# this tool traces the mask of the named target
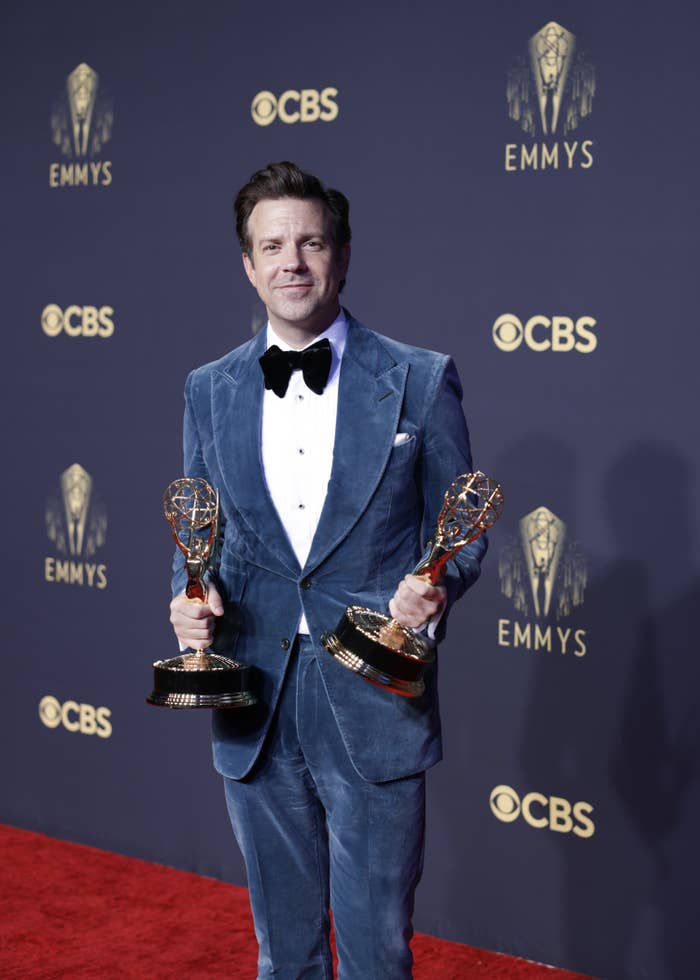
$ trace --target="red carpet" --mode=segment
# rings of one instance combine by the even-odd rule
[[[5,980],[71,978],[150,978],[154,980],[189,980],[198,978],[254,980],[256,973],[256,947],[246,890],[211,879],[0,825],[0,976]],[[415,980],[492,980],[586,980],[579,975],[417,934],[414,940]]]

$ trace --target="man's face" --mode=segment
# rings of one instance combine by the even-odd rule
[[[282,198],[261,201],[254,208],[248,220],[248,236],[252,252],[243,254],[244,267],[250,281],[265,305],[271,325],[280,336],[293,346],[302,347],[331,324],[338,313],[338,293],[341,281],[346,277],[351,247],[345,246],[337,253],[331,237],[331,220],[324,203],[315,199]]]

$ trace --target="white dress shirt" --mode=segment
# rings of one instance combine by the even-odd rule
[[[281,399],[271,389],[265,389],[263,400],[261,450],[264,475],[269,493],[301,567],[306,563],[325,500],[333,461],[340,366],[346,342],[348,326],[342,309],[335,321],[312,342],[327,338],[331,344],[332,360],[328,381],[323,392],[319,395],[310,390],[305,384],[301,370],[293,371],[286,394]],[[277,335],[268,322],[267,326],[266,347],[276,345],[283,350],[294,349]],[[308,634],[308,625],[303,612],[297,632]]]

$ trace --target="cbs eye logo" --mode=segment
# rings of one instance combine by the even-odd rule
[[[575,320],[565,316],[555,316],[549,317],[538,315],[533,316],[524,323],[513,314],[505,314],[498,317],[492,326],[492,336],[494,343],[501,351],[512,352],[523,344],[535,352],[545,351],[591,353],[597,346],[597,336],[593,331],[597,324],[594,318],[585,315]]]
[[[256,94],[251,105],[251,114],[254,121],[258,126],[268,126],[277,118],[285,124],[310,123],[318,121],[331,122],[338,116],[339,108],[337,102],[338,90],[332,86],[319,91],[313,89],[287,90],[277,97],[270,91],[261,91]]]
[[[565,799],[555,796],[548,797],[538,792],[530,792],[521,799],[511,787],[504,785],[497,785],[490,794],[490,805],[493,815],[502,823],[512,823],[522,816],[526,823],[537,829],[546,828],[557,833],[572,833],[581,838],[590,838],[595,832],[595,825],[590,816],[594,809],[592,805],[582,801],[572,804]]]
[[[57,304],[48,304],[43,310],[41,316],[41,324],[43,332],[49,337],[56,337],[62,332],[71,337],[93,337],[98,336],[104,338],[112,337],[114,330],[114,309],[110,306],[101,307],[70,305],[63,311]]]
[[[112,735],[111,712],[109,708],[103,707],[96,708],[88,704],[78,703],[72,700],[68,700],[61,704],[55,697],[48,695],[41,699],[38,710],[40,720],[47,728],[54,729],[62,726],[70,732],[79,732],[86,735],[96,735],[104,740]]]

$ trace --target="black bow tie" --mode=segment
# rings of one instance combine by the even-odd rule
[[[301,351],[283,351],[276,345],[271,346],[259,360],[265,379],[265,387],[272,390],[280,399],[286,393],[291,375],[294,370],[302,369],[304,381],[309,389],[320,395],[324,390],[330,371],[332,359],[331,347],[328,339],[324,338]]]

